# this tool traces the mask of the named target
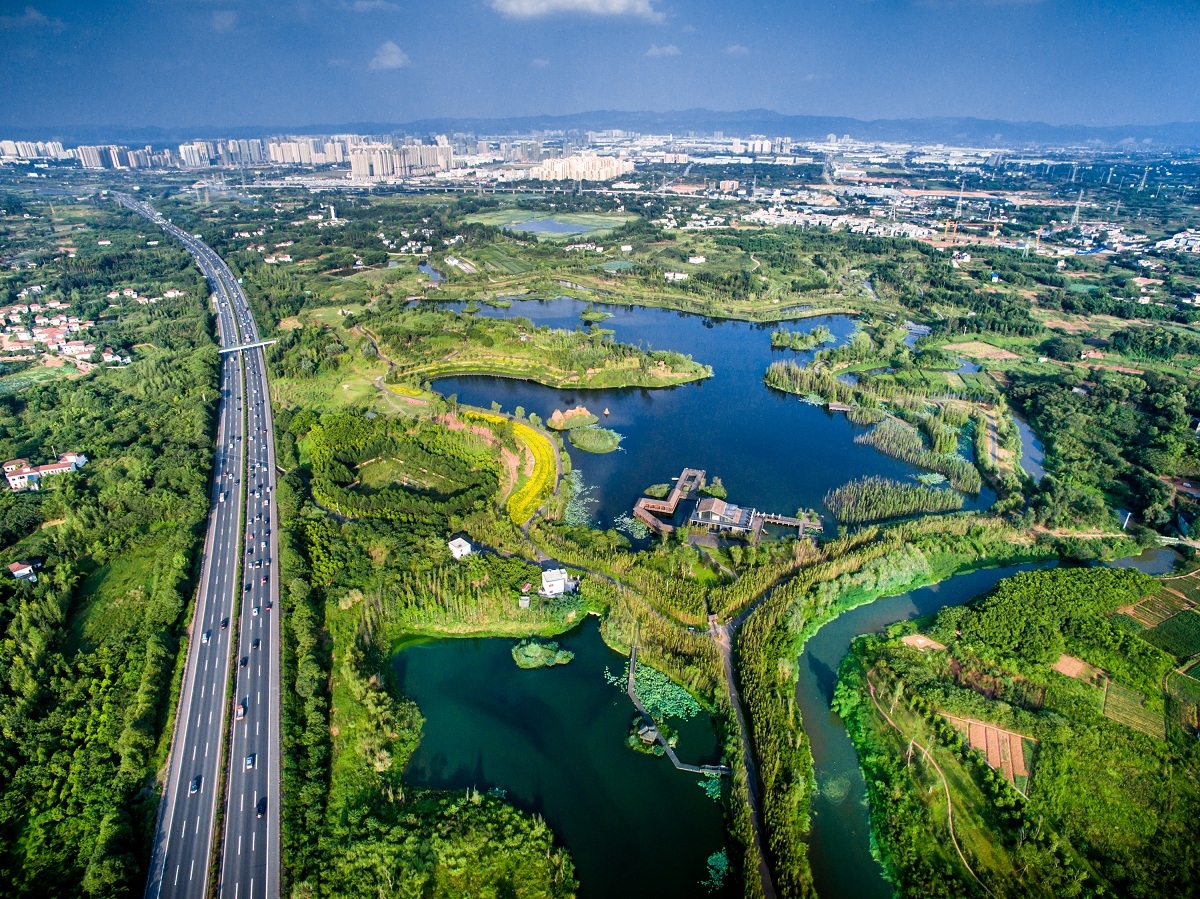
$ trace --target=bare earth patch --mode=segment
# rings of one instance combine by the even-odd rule
[[[1100,669],[1087,663],[1080,659],[1063,653],[1051,668],[1068,677],[1088,683],[1094,683],[1103,673]]]
[[[901,642],[909,646],[919,649],[923,651],[928,649],[937,651],[946,649],[944,645],[925,636],[920,634],[905,635]]]
[[[948,351],[959,353],[970,358],[1000,361],[1010,361],[1020,359],[1019,355],[1010,351],[979,341],[970,341],[954,344],[948,344],[943,348]]]

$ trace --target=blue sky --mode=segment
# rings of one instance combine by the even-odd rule
[[[599,109],[651,110],[768,108],[786,113],[881,118],[960,116],[1100,125],[1200,121],[1200,3],[1156,0],[493,0],[150,0],[12,3],[0,0],[0,127],[94,125],[159,126],[401,122],[430,117],[556,114]]]

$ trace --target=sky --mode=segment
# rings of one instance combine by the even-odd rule
[[[797,115],[841,115],[865,119],[958,116],[1101,126],[1200,120],[1200,2],[1157,0],[121,0],[0,2],[0,129],[73,126],[182,127],[404,122],[437,117],[498,117],[606,110],[765,109]]]

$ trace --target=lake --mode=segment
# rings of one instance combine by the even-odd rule
[[[634,752],[624,745],[635,711],[623,688],[605,682],[605,668],[620,677],[626,660],[603,643],[596,619],[590,618],[557,641],[576,656],[568,665],[534,670],[518,669],[510,653],[515,640],[500,638],[443,639],[404,648],[392,658],[398,689],[415,700],[426,719],[422,740],[405,772],[408,783],[440,789],[500,788],[518,808],[542,815],[576,863],[581,899],[603,899],[640,892],[664,898],[733,895],[732,885],[711,895],[700,885],[707,875],[707,858],[727,845],[721,805],[704,794],[698,776],[676,770],[668,760]],[[698,764],[719,762],[720,749],[710,717],[703,714],[689,721],[670,720],[680,734],[678,750],[681,761]]]
[[[525,381],[489,376],[470,376],[439,379],[434,386],[445,395],[455,394],[460,401],[486,408],[495,400],[509,413],[519,406],[546,419],[555,410],[582,404],[602,418],[601,424],[625,435],[619,452],[597,456],[568,447],[572,461],[589,487],[594,524],[607,529],[621,514],[628,514],[646,486],[668,482],[686,467],[701,468],[723,480],[731,503],[789,515],[804,507],[823,512],[827,534],[835,532],[837,526],[822,504],[827,491],[857,477],[875,474],[907,481],[921,470],[853,441],[864,429],[842,415],[766,387],[762,378],[770,362],[783,359],[811,360],[813,352],[771,349],[770,332],[780,325],[719,320],[657,308],[595,305],[614,316],[600,324],[623,342],[686,354],[713,367],[714,376],[701,382],[660,389],[563,390]],[[507,311],[484,306],[478,314],[496,317],[525,316],[538,325],[571,329],[581,325],[579,315],[589,304],[572,298],[543,301],[515,301]],[[842,315],[814,317],[786,324],[790,329],[807,331],[824,324],[841,344],[854,332],[854,319]],[[996,496],[986,486],[979,497],[968,497],[965,509],[987,508]]]
[[[929,615],[946,606],[961,605],[992,588],[1001,579],[1036,566],[1032,564],[981,570],[959,575],[942,582],[855,608],[824,625],[806,644],[800,660],[797,699],[801,711],[804,730],[809,738],[818,790],[812,797],[812,827],[808,851],[816,890],[821,899],[890,899],[894,892],[871,853],[871,830],[864,781],[855,750],[840,718],[830,709],[839,665],[857,636],[881,631],[895,622]]]
[[[522,232],[558,234],[580,234],[595,230],[594,226],[576,224],[551,218],[528,221],[505,226],[509,230]]]

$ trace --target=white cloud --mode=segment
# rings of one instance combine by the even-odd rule
[[[375,71],[400,69],[410,65],[411,61],[407,54],[395,43],[389,40],[381,44],[369,64],[369,69]]]
[[[530,60],[530,65],[536,68],[543,69],[549,66],[549,60],[542,58],[534,58]]]
[[[213,30],[219,33],[226,33],[233,29],[237,21],[237,13],[232,11],[215,11],[212,15],[212,26]]]
[[[665,16],[653,7],[654,0],[491,0],[492,8],[504,15],[514,18],[534,18],[561,13],[581,13],[602,16],[631,16],[660,22]]]
[[[348,6],[352,11],[357,12],[390,11],[399,11],[402,7],[397,3],[387,0],[355,0]]]
[[[645,54],[648,57],[668,57],[681,55],[681,51],[676,45],[672,44],[661,45],[652,44]]]
[[[745,56],[749,54],[748,48],[743,45],[734,43],[726,47],[724,51],[727,55],[736,56]]]
[[[46,28],[60,33],[65,26],[60,19],[51,19],[38,10],[31,6],[26,6],[21,15],[0,16],[0,30],[13,30],[27,28]]]

